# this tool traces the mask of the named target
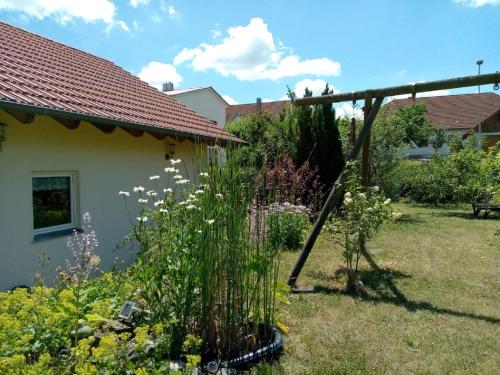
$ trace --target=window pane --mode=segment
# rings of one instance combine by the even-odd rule
[[[32,181],[33,187],[33,207],[34,229],[42,228],[71,223],[71,219],[72,215],[71,210],[71,185],[69,176],[61,177],[33,177]]]

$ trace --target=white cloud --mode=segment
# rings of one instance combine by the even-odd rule
[[[135,8],[142,5],[147,5],[149,2],[149,0],[130,0],[130,5]]]
[[[237,101],[230,96],[228,95],[222,95],[223,98],[228,104],[233,105],[240,104]]]
[[[211,35],[213,39],[217,39],[221,37],[222,35],[222,33],[220,29],[220,24],[218,23],[214,23],[214,27],[211,31]]]
[[[168,14],[170,18],[178,18],[179,16],[179,15],[176,9],[171,5],[169,5],[167,11]]]
[[[152,14],[150,18],[151,18],[151,20],[155,23],[159,23],[163,20],[161,18],[158,14],[154,13],[155,14]]]
[[[267,24],[260,18],[252,18],[248,25],[232,27],[227,30],[227,36],[218,44],[203,43],[194,48],[185,48],[174,58],[174,65],[189,63],[195,71],[206,71],[212,69],[223,76],[233,76],[240,80],[248,80],[265,79],[276,80],[281,78],[307,74],[317,76],[335,76],[340,74],[340,64],[328,58],[322,58],[302,60],[298,55],[290,54],[289,49],[279,43],[275,43],[273,35],[268,29]]]
[[[358,106],[354,106],[354,110],[352,104],[346,103],[345,103],[335,107],[336,113],[336,117],[345,117],[352,118],[354,111],[354,117],[357,119],[363,119],[364,113],[363,115],[363,110]]]
[[[149,83],[150,85],[155,87],[160,90],[162,88],[162,84],[168,81],[172,82],[175,86],[182,82],[182,78],[173,65],[159,62],[155,61],[151,61],[145,66],[141,70],[138,75],[140,79]]]
[[[140,21],[134,20],[132,24],[133,27],[135,31],[141,31],[143,30],[139,22]]]
[[[298,98],[304,97],[305,89],[306,87],[313,92],[313,96],[319,96],[324,90],[327,82],[321,79],[312,80],[310,79],[304,79],[299,81],[295,84],[294,91]],[[329,86],[330,89],[334,91],[334,93],[338,93],[338,91],[334,86]]]
[[[109,0],[73,0],[69,1],[65,0],[0,0],[0,10],[8,11],[19,12],[27,16],[39,19],[43,19],[47,17],[54,17],[58,23],[64,24],[76,18],[82,19],[86,22],[90,22],[101,21],[109,25],[113,24],[116,9],[114,3]]]
[[[469,7],[473,7],[475,8],[480,7],[486,5],[490,5],[495,6],[500,5],[500,0],[452,0],[455,2],[462,5]]]
[[[116,23],[123,31],[130,32],[130,30],[126,23],[124,21],[120,20],[119,20],[117,21],[116,22]]]

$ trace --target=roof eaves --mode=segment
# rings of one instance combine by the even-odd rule
[[[111,125],[123,128],[142,130],[155,132],[157,133],[170,135],[174,137],[183,137],[198,140],[217,140],[232,141],[240,143],[242,141],[228,132],[228,136],[217,137],[204,134],[199,134],[192,132],[186,132],[171,128],[161,127],[150,125],[130,122],[104,117],[95,116],[76,112],[71,112],[50,108],[17,103],[15,102],[0,100],[0,108],[7,109],[16,110],[34,113],[40,115],[57,116],[68,119],[77,120],[81,120],[99,124]]]

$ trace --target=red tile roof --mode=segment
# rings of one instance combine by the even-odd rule
[[[495,113],[500,110],[500,96],[494,93],[483,93],[479,94],[467,94],[429,97],[417,98],[414,100],[426,104],[427,108],[427,118],[436,126],[452,129],[472,129],[478,125],[478,96],[480,94],[481,122],[485,121]],[[394,100],[388,104],[390,110],[395,110],[412,104],[413,100],[409,98]]]
[[[0,108],[17,104],[40,112],[40,108],[85,119],[90,118],[97,122],[141,128],[147,130],[193,137],[224,139],[237,139],[187,107],[152,87],[138,78],[109,61],[37,35],[0,22]]]
[[[243,104],[233,105],[229,106],[226,110],[226,122],[232,121],[234,119],[239,117],[243,117],[257,112],[257,108],[256,103],[250,103],[248,104]],[[261,102],[261,111],[270,113],[274,116],[278,116],[282,112],[284,108],[290,104],[290,100],[283,100],[285,101]]]

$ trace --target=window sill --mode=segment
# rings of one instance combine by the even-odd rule
[[[34,234],[33,237],[33,241],[36,242],[54,238],[67,236],[72,234],[75,229],[78,233],[83,231],[79,228],[70,228],[68,229],[64,229],[50,232],[46,233]]]

